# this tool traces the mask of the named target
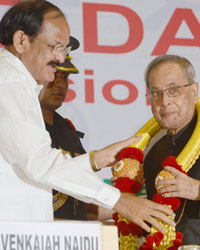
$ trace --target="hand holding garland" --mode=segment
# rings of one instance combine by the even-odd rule
[[[200,181],[192,178],[182,173],[176,169],[168,166],[164,168],[164,169],[173,174],[176,178],[174,179],[168,179],[160,180],[157,185],[158,193],[161,193],[163,197],[174,197],[185,198],[191,200],[200,200]]]
[[[172,210],[162,205],[154,203],[154,202],[140,198],[127,194],[121,194],[121,195],[114,207],[113,210],[119,213],[123,216],[139,225],[142,228],[148,232],[150,232],[150,227],[145,223],[147,222],[151,224],[160,230],[163,230],[163,227],[159,224],[155,218],[159,218],[169,224],[174,226],[174,222],[166,215],[175,216]],[[114,144],[100,150],[95,151],[92,157],[92,165],[96,164],[96,171],[97,171],[104,167],[114,165],[117,161],[117,157],[120,150],[127,147],[127,146],[138,142],[142,137],[138,135]]]
[[[92,161],[94,161],[96,166],[96,171],[97,171],[105,167],[112,166],[117,163],[117,156],[120,151],[124,148],[125,148],[129,145],[134,143],[140,140],[141,138],[141,136],[134,136],[127,139],[110,145],[104,148],[99,150],[93,151],[94,153]]]
[[[144,184],[143,169],[142,165],[144,156],[143,152],[139,148],[131,147],[123,148],[120,152],[118,156],[118,163],[112,168],[113,175],[118,179],[114,180],[115,183],[115,187],[121,191],[121,196],[119,200],[114,209],[119,213],[113,214],[113,218],[118,228],[119,233],[120,249],[127,250],[137,249],[141,245],[140,241],[143,234],[140,227],[141,227],[147,231],[151,228],[145,223],[148,222],[163,231],[162,225],[158,222],[161,218],[169,223],[174,226],[173,217],[168,215],[169,211],[172,216],[172,211],[168,208],[164,206],[163,207],[151,201],[141,198],[135,196],[140,190],[143,184]],[[159,233],[155,233],[156,242],[161,241],[159,235],[164,234],[157,232]],[[163,213],[165,209],[169,209],[166,213]]]
[[[172,210],[164,206],[143,198],[137,197],[130,194],[125,193],[121,193],[120,199],[119,200],[115,206],[114,209],[118,213],[126,218],[130,221],[132,221],[148,232],[150,232],[150,228],[147,224],[146,222],[148,222],[158,229],[159,231],[163,231],[162,225],[154,218],[158,218],[163,221],[170,225],[175,226],[175,224],[167,215],[174,217],[175,215]]]

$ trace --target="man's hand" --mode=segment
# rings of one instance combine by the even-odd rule
[[[124,148],[127,147],[135,142],[140,140],[142,138],[139,136],[137,137],[132,137],[130,138],[117,143],[115,143],[100,150],[95,151],[95,153],[94,158],[98,169],[100,169],[109,166],[113,166],[117,161],[117,156],[120,151]]]
[[[177,178],[173,179],[168,179],[160,180],[158,183],[157,187],[159,191],[157,192],[161,193],[165,193],[161,195],[164,197],[174,197],[185,198],[191,200],[200,200],[200,181],[192,178],[184,174],[172,167],[167,167],[163,168],[171,173]]]
[[[150,228],[147,224],[146,222],[148,222],[159,230],[163,232],[163,228],[161,225],[155,218],[158,218],[167,223],[173,226],[175,226],[175,222],[171,220],[166,216],[169,215],[174,217],[175,215],[172,210],[163,205],[161,205],[152,201],[142,198],[134,196],[130,194],[121,193],[121,195],[113,210],[117,212],[129,220],[135,223],[142,228],[148,232],[150,232]]]

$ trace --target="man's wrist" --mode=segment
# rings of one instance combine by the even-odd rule
[[[98,169],[95,159],[95,151],[93,150],[94,151],[90,151],[89,156],[90,164],[94,172],[96,172],[100,170],[101,169]]]

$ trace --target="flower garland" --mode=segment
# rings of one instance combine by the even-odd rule
[[[135,167],[131,168],[130,165],[130,160],[139,162],[141,164],[144,158],[140,158],[141,154],[136,149],[140,150],[142,152],[152,137],[160,131],[161,129],[155,118],[151,118],[134,136],[142,136],[141,140],[134,143],[122,151],[119,157],[119,161],[113,171],[113,175],[120,178],[117,179],[117,187],[123,192],[135,193],[139,190],[135,187],[139,184],[133,183],[133,175],[137,180],[141,180],[142,167],[140,164],[140,173],[138,177],[134,170]],[[199,135],[200,127],[200,99],[199,97],[196,106],[197,114],[198,116],[196,125],[192,135],[187,144],[177,158],[170,156],[165,159],[162,164],[162,167],[169,165],[186,174],[196,161],[200,154],[200,139]],[[139,249],[142,250],[146,249],[171,250],[176,250],[182,243],[183,235],[179,232],[175,232],[175,227],[170,226],[158,219],[160,223],[165,229],[165,233],[158,232],[156,228],[152,226],[150,235],[147,236],[145,241]],[[119,215],[112,216],[120,232],[120,247],[122,250],[137,249],[132,247],[138,247],[139,240],[137,239],[142,235],[135,233],[134,236],[130,228],[137,227],[126,220]],[[164,198],[158,194],[154,194],[153,200],[158,203],[167,205],[174,210],[178,209],[180,202],[179,198]],[[155,182],[157,182],[161,179],[166,178],[175,178],[172,174],[165,170],[162,170],[157,176]],[[130,246],[124,243],[126,240],[130,241],[130,239],[126,239],[127,235],[132,236],[131,241],[136,241],[136,243]],[[132,180],[132,182],[127,179],[125,180],[118,180],[121,178],[128,178]],[[124,222],[126,222],[126,227],[124,223]]]
[[[144,157],[143,153],[140,149],[132,147],[127,147],[121,151],[118,157],[118,162],[113,169],[113,175],[117,177],[116,183],[115,187],[119,189],[121,192],[130,193],[134,195],[138,193],[141,190],[143,182],[143,170],[142,165]],[[133,249],[139,248],[140,244],[139,240],[143,233],[141,228],[132,222],[129,221],[118,213],[114,213],[113,218],[115,222],[115,225],[117,225],[120,237],[120,248],[124,250]]]

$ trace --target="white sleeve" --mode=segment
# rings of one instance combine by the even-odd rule
[[[51,146],[51,141],[48,133],[45,129],[41,114],[41,111],[38,99],[28,91],[20,84],[15,82],[9,83],[4,84],[0,84],[0,143],[0,151],[7,162],[18,168],[30,179],[41,184],[70,195],[82,201],[99,205],[109,208],[113,208],[120,196],[119,190],[102,182],[102,180],[95,174],[91,168],[88,154],[86,154],[67,160],[63,155],[60,150],[52,149]]]

